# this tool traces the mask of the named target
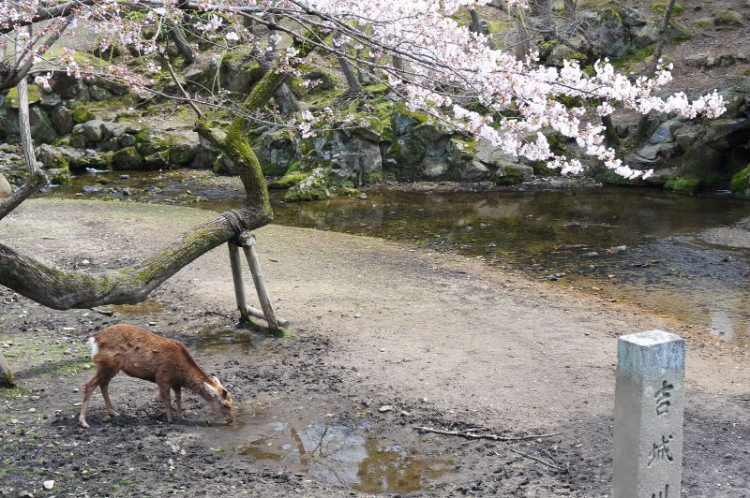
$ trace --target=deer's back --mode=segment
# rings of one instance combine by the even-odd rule
[[[162,337],[142,328],[128,325],[116,325],[107,328],[94,335],[98,351],[94,358],[95,363],[101,363],[114,370],[121,370],[131,376],[154,382],[158,380],[174,385],[179,385],[184,375],[183,371],[192,358],[183,344],[175,340]]]

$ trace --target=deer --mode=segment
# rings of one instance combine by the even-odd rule
[[[166,417],[169,424],[173,421],[170,391],[174,391],[177,407],[177,418],[183,420],[181,388],[190,389],[207,401],[214,410],[222,415],[225,421],[230,425],[233,421],[231,393],[225,389],[216,377],[209,377],[196,362],[185,345],[177,340],[166,338],[139,327],[121,324],[108,327],[88,339],[92,359],[96,367],[96,371],[90,381],[85,384],[83,400],[79,420],[82,427],[89,428],[86,419],[86,414],[91,397],[96,388],[100,388],[106,406],[108,417],[115,417],[119,415],[113,408],[108,391],[110,381],[121,371],[130,376],[156,383],[159,389],[159,394],[166,407]]]

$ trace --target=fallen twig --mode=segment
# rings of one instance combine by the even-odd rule
[[[519,451],[513,448],[506,444],[505,448],[512,452],[521,456],[532,460],[549,467],[554,469],[558,471],[564,471],[565,469],[556,465],[552,464],[532,455]],[[494,454],[500,456],[499,452],[493,451]]]
[[[520,441],[554,436],[559,435],[559,433],[555,433],[531,435],[516,437],[501,436],[493,434],[479,434],[472,432],[465,432],[444,430],[420,426],[414,427],[417,431],[425,433],[432,433],[450,436],[462,437],[468,439],[484,439],[498,441]]]

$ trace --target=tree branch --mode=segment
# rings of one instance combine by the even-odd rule
[[[28,94],[28,83],[25,77],[19,81],[17,86],[19,103],[18,118],[21,142],[26,164],[29,172],[29,177],[21,188],[15,191],[10,197],[0,200],[0,221],[11,212],[27,198],[34,193],[47,184],[47,179],[36,160],[30,129],[30,124]],[[22,57],[21,52],[16,49],[17,59]]]
[[[144,262],[129,268],[97,275],[57,270],[19,253],[0,243],[0,283],[37,302],[54,309],[90,308],[107,304],[127,304],[141,302],[155,289],[185,266],[210,250],[237,237],[243,232],[255,229],[270,223],[273,216],[266,184],[260,164],[247,138],[245,118],[237,117],[225,137],[216,136],[201,119],[197,124],[197,131],[228,156],[238,170],[248,198],[242,208],[230,210],[182,235],[178,240],[158,251]],[[253,88],[241,107],[242,111],[249,114],[258,110],[270,100],[274,92],[287,77],[279,64],[267,72]],[[304,58],[314,49],[313,45],[297,41],[298,57]]]

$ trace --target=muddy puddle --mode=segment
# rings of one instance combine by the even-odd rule
[[[296,414],[287,409],[281,413],[273,403],[252,402],[239,407],[234,425],[220,428],[211,440],[212,449],[230,452],[241,458],[248,458],[301,474],[310,479],[348,487],[354,490],[367,493],[404,493],[435,489],[435,485],[441,477],[457,471],[456,462],[444,455],[422,453],[415,449],[419,441],[411,441],[414,447],[372,433],[367,424],[351,426],[335,425],[331,414],[308,420],[309,412],[303,405]]]
[[[238,352],[246,354],[252,352],[259,353],[262,348],[263,338],[256,334],[249,331],[225,329],[200,328],[193,336],[181,340],[192,350],[202,352],[217,352],[221,353]]]
[[[431,193],[388,191],[369,192],[366,200],[333,199],[326,201],[284,204],[283,192],[271,191],[276,224],[342,232],[402,241],[416,247],[464,254],[566,287],[571,285],[612,300],[630,302],[646,309],[705,328],[719,340],[750,346],[750,312],[744,304],[750,297],[750,286],[746,283],[750,270],[750,250],[705,244],[699,234],[710,227],[729,226],[750,215],[750,203],[724,195],[696,196],[677,195],[653,189],[617,188],[571,190]],[[98,198],[180,204],[217,211],[237,206],[242,200],[242,191],[216,187],[206,176],[180,172],[130,172],[122,179],[119,172],[79,176],[69,185],[52,190],[45,195],[70,198]]]

